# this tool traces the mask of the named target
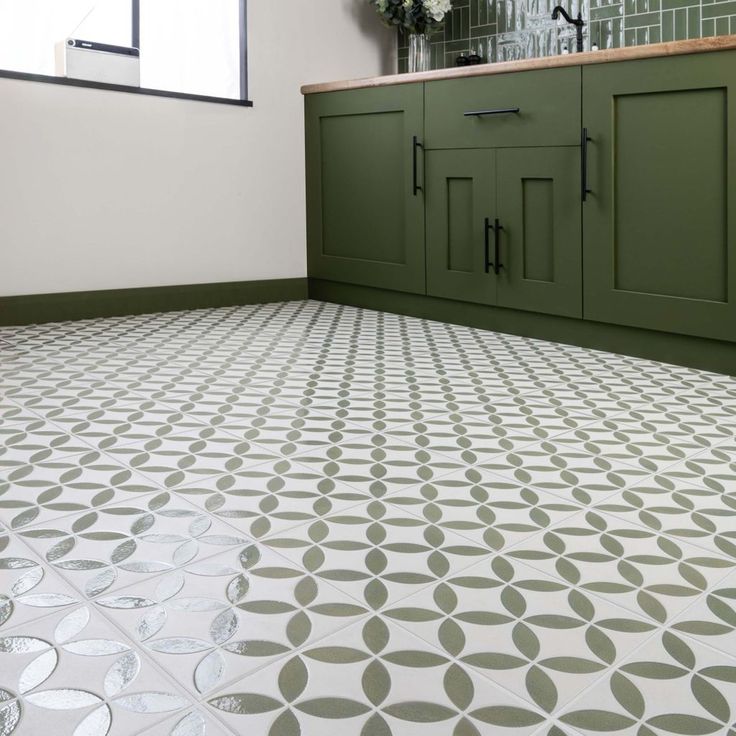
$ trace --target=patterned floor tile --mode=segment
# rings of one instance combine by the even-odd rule
[[[541,400],[558,407],[563,407],[568,411],[581,413],[586,412],[593,413],[595,417],[603,419],[611,418],[621,412],[633,410],[651,403],[638,392],[624,391],[620,393],[613,391],[609,391],[606,387],[592,386],[577,389],[573,385],[546,389],[536,393],[529,394],[528,398]]]
[[[655,734],[721,734],[731,736],[736,728],[736,660],[666,630],[651,640],[582,697],[559,719],[583,734],[615,733],[628,735]]]
[[[330,415],[288,404],[282,403],[263,407],[257,414],[232,423],[226,422],[221,427],[235,436],[273,450],[276,453],[285,457],[307,453],[311,450],[357,440],[371,434],[370,429],[362,425],[349,423]]]
[[[206,426],[217,427],[227,423],[232,424],[257,418],[272,410],[276,400],[262,392],[249,388],[241,390],[234,385],[226,397],[212,393],[202,392],[189,392],[164,397],[166,404],[157,400],[156,405],[165,406],[170,414],[183,414],[189,421],[196,422]]]
[[[736,734],[733,684],[736,655],[736,378],[570,346],[335,304],[300,301],[0,329],[0,428],[0,734],[73,733],[77,736],[212,736],[249,732],[273,736],[475,736],[514,733],[532,736],[580,736],[595,731],[646,736]],[[91,621],[71,618],[90,594]]]
[[[523,447],[512,453],[497,456],[478,464],[478,468],[498,474],[523,484],[531,485],[585,505],[590,505],[642,480],[651,474],[648,470],[615,460],[594,455],[579,448],[569,448],[555,439]]]
[[[383,615],[409,629],[464,665],[477,670],[502,686],[526,698],[535,706],[549,713],[567,704],[583,690],[597,681],[609,667],[645,642],[657,629],[656,625],[629,612],[507,557],[499,556],[464,570],[461,574],[403,600],[396,606],[386,608]]]
[[[22,624],[47,615],[52,612],[80,603],[82,599],[80,595],[54,571],[47,566],[25,545],[0,526],[0,630]]]
[[[168,714],[182,710],[189,705],[189,700],[101,616],[83,607],[16,628],[4,631],[0,638],[0,722],[6,735],[57,733],[97,736],[127,736],[162,721]]]
[[[465,467],[465,463],[435,452],[424,450],[412,445],[393,442],[382,433],[375,433],[360,440],[312,451],[308,454],[294,455],[294,462],[330,475],[337,481],[350,485],[377,498],[388,496],[406,487],[436,479]]]
[[[390,430],[385,435],[409,446],[420,447],[428,451],[448,456],[457,462],[472,465],[499,454],[512,452],[538,441],[534,434],[529,431],[498,425],[489,424],[485,418],[453,414],[443,414]]]
[[[461,415],[494,426],[500,426],[508,430],[526,434],[532,433],[537,439],[546,439],[591,424],[596,418],[592,410],[569,410],[565,407],[553,405],[546,400],[525,395],[497,399],[482,405]]]
[[[263,543],[297,562],[318,577],[328,581],[375,609],[397,600],[452,573],[456,572],[491,554],[489,549],[379,501],[375,501],[354,508],[342,515],[331,516],[317,522],[292,529],[285,533],[268,538]]]
[[[120,627],[195,696],[206,694],[250,673],[306,644],[314,642],[365,616],[369,611],[355,600],[268,549],[248,545],[102,597],[96,602]]]
[[[628,417],[638,421],[655,421],[664,417],[669,420],[696,427],[708,426],[712,432],[714,427],[719,433],[726,433],[732,437],[736,435],[736,406],[733,402],[723,403],[716,400],[705,400],[699,397],[695,400],[683,401],[674,400],[636,407],[635,409],[619,416]]]
[[[685,466],[676,466],[667,472],[653,476],[647,483],[635,486],[607,499],[595,507],[599,511],[609,513],[646,526],[650,529],[687,541],[719,554],[725,554],[736,560],[736,483],[730,483],[727,477],[718,480],[716,476],[711,476],[708,482],[704,482],[705,476],[689,472]],[[697,458],[692,462],[698,466]]]
[[[179,486],[175,492],[255,539],[260,539],[347,509],[370,500],[372,493],[344,483],[320,469],[297,465],[287,459],[257,466],[237,473],[208,478],[190,486]]]
[[[557,435],[550,441],[555,445],[576,453],[588,453],[594,456],[625,463],[653,473],[658,472],[678,462],[703,452],[707,448],[689,433],[683,432],[672,434],[655,433],[641,427],[613,419],[595,423],[565,434]]]
[[[386,499],[387,503],[419,516],[441,528],[461,535],[497,551],[513,546],[525,539],[579,512],[581,507],[546,492],[523,485],[475,468],[444,476],[432,482],[397,493]]]
[[[11,401],[4,397],[0,396],[0,424],[3,428],[16,425],[20,423],[29,423],[41,419],[38,415],[24,407]]]
[[[297,381],[294,388],[273,388],[268,390],[268,396],[272,399],[299,408],[309,408],[319,413],[335,417],[350,423],[371,426],[377,431],[394,426],[400,426],[413,421],[420,421],[443,411],[435,406],[427,406],[418,401],[391,395],[382,390],[356,392],[340,391],[336,394],[327,390],[310,390],[305,391]]]
[[[112,504],[101,509],[63,517],[46,524],[38,524],[18,530],[19,536],[84,595],[91,598],[136,582],[143,577],[154,576],[219,553],[224,549],[247,544],[249,538],[186,502],[166,492],[122,504]]]
[[[168,381],[154,390],[146,390],[146,394],[149,398],[167,406],[176,411],[189,414],[202,420],[206,417],[213,417],[227,414],[233,410],[230,406],[243,405],[247,407],[262,402],[265,391],[250,385],[239,385],[218,379],[209,384],[191,385]]]
[[[213,428],[206,427],[198,431],[194,429],[182,435],[170,435],[146,442],[111,448],[107,451],[112,458],[129,467],[137,470],[168,489],[172,489],[199,479],[249,468],[280,457],[264,448],[246,441],[240,441],[236,437]]]
[[[671,626],[672,630],[697,639],[705,644],[728,653],[732,656],[736,653],[736,573],[732,573],[711,588],[692,605],[676,618]]]
[[[91,388],[84,382],[62,387],[50,387],[36,386],[29,388],[9,389],[6,395],[18,404],[40,416],[50,419],[72,412],[90,411],[113,406],[132,405],[141,401],[141,396],[126,389],[107,385]]]
[[[231,736],[231,732],[226,730],[213,717],[199,709],[190,709],[182,712],[151,728],[141,732],[139,736]]]
[[[89,452],[90,446],[71,434],[65,432],[58,426],[42,419],[37,418],[6,425],[0,423],[0,474],[7,473],[14,468],[43,461],[51,457],[66,454],[70,456]]]
[[[458,664],[438,650],[393,624],[377,617],[351,627],[230,686],[208,700],[209,706],[237,733],[256,733],[271,736],[290,734],[309,736],[408,736],[419,733],[427,736],[531,734],[545,718],[538,710]]]
[[[705,448],[712,447],[733,438],[736,433],[736,417],[732,425],[721,422],[707,414],[696,413],[684,415],[674,415],[662,411],[652,410],[645,407],[634,411],[617,414],[615,421],[619,424],[633,424],[639,429],[648,431],[657,435],[663,435],[668,438],[688,438]]]
[[[172,411],[170,407],[152,401],[136,407],[116,407],[66,415],[54,418],[54,423],[60,428],[92,447],[102,450],[159,439],[172,435],[201,431],[206,425],[188,415]]]
[[[505,552],[507,556],[561,578],[582,589],[662,623],[669,621],[710,587],[716,584],[736,567],[736,561],[666,537],[618,518],[588,511],[583,512]]]
[[[20,466],[5,474],[0,474],[0,520],[14,530],[34,523],[41,523],[73,513],[96,508],[116,501],[156,492],[161,490],[147,478],[115,462],[107,456],[91,450],[88,454],[69,457],[64,455],[50,458],[38,463]]]

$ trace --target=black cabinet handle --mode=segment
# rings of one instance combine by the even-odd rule
[[[485,218],[485,255],[484,259],[485,263],[485,273],[488,274],[493,264],[490,260],[490,232],[493,228],[490,221],[490,218]]]
[[[490,218],[485,218],[485,272],[489,273],[492,267],[495,275],[499,275],[500,271],[504,267],[500,260],[500,233],[504,229],[497,217],[492,225]],[[490,231],[494,230],[494,260],[490,262]]]
[[[463,113],[464,117],[478,117],[508,114],[516,114],[520,113],[520,107],[515,107],[513,108],[504,108],[473,111],[468,111]]]
[[[588,188],[587,174],[588,146],[588,142],[593,141],[588,135],[588,129],[583,127],[581,137],[581,198],[582,202],[587,202],[587,195],[593,191]]]
[[[418,182],[418,150],[423,148],[423,144],[419,141],[417,136],[413,136],[413,196],[417,196],[418,192],[424,191]]]

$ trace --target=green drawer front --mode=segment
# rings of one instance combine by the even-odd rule
[[[575,145],[580,141],[581,70],[578,66],[567,68],[494,75],[463,79],[453,79],[427,83],[425,87],[426,121],[426,146],[433,149]],[[480,116],[465,116],[466,112],[501,110],[519,108],[519,113],[509,112]]]

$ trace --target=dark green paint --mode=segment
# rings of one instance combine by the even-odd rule
[[[494,218],[496,209],[495,170],[495,150],[459,150],[455,151],[431,151],[427,153],[426,165],[427,209],[427,293],[433,296],[459,299],[488,304],[496,303],[497,278],[493,272],[485,273],[485,218]]]
[[[480,77],[435,81],[426,84],[426,146],[432,149],[575,145],[579,143],[580,131],[580,67],[569,67],[560,69],[538,70],[515,74],[502,74]],[[481,117],[464,117],[464,112],[520,107],[520,112]]]
[[[310,273],[319,277],[422,293],[425,289],[424,239],[424,200],[422,192],[413,193],[413,136],[421,142],[423,134],[423,84],[312,95],[306,101],[307,194],[308,202],[308,257]],[[423,155],[418,151],[418,172],[421,186]]]
[[[736,187],[728,185],[728,173],[736,170],[736,52],[721,53],[591,66],[583,69],[584,123],[590,133],[589,182],[593,192],[584,207],[585,317],[596,320],[736,342]]]
[[[728,342],[633,328],[612,324],[540,314],[457,301],[331,282],[309,278],[309,298],[440,321],[617,353],[736,376],[736,348]]]
[[[582,316],[579,178],[579,148],[560,147],[487,150],[452,150],[427,152],[427,293],[434,296],[577,317]],[[503,227],[499,237],[499,253],[503,268],[497,276],[492,268],[486,273],[485,218],[493,222],[498,217]],[[490,232],[490,261],[495,259],[495,234]]]
[[[504,267],[498,279],[498,306],[576,317],[582,317],[582,298],[580,192],[580,153],[578,147],[566,148],[532,148],[499,150],[497,154],[497,209],[503,228],[501,239],[501,257]]]
[[[260,281],[219,283],[62,293],[0,297],[0,326],[19,325],[182,310],[231,306],[303,299],[307,298],[307,280],[302,278]]]
[[[522,247],[519,253],[523,260],[523,278],[536,281],[554,282],[553,248],[547,247],[546,236],[554,229],[554,178],[538,178],[522,178],[521,183],[521,191],[516,195],[520,205],[519,219],[523,241]]]

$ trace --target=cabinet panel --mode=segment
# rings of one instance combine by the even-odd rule
[[[615,289],[635,293],[662,295],[723,302],[726,298],[727,242],[726,164],[727,160],[726,119],[727,96],[723,88],[658,92],[617,96],[614,105],[614,123],[616,127],[616,145],[613,151],[615,178],[613,225],[616,235]]]
[[[592,192],[584,206],[585,318],[667,331],[736,341],[736,189],[728,174],[736,170],[736,53],[724,52],[707,55],[612,64],[584,69],[584,122],[589,130],[589,182]]]
[[[495,151],[464,151],[430,151],[427,155],[427,291],[429,295],[489,304],[496,303],[496,278],[492,271],[486,268],[486,242],[485,219],[495,217]]]
[[[571,68],[531,71],[518,74],[502,74],[471,78],[444,80],[426,83],[426,143],[429,148],[469,148],[574,145],[580,140],[581,69]],[[484,112],[492,114],[465,116],[466,112]],[[501,112],[517,108],[519,112]]]
[[[502,306],[574,317],[582,316],[581,227],[580,194],[580,152],[578,147],[564,148],[542,148],[506,149],[497,152],[498,211],[502,219],[501,252],[504,267],[498,277],[498,305]]]
[[[308,252],[309,276],[418,293],[425,293],[424,252],[424,200],[422,188],[422,150],[414,144],[415,136],[420,144],[423,133],[423,85],[402,86],[314,95],[306,99]]]

